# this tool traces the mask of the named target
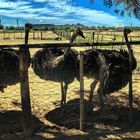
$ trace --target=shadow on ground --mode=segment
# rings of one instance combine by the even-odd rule
[[[129,124],[128,115],[129,109],[119,104],[120,105],[114,105],[110,104],[106,105],[107,107],[105,114],[102,114],[99,109],[88,114],[88,104],[86,100],[84,101],[85,105],[85,123],[86,121],[85,129],[85,133],[75,133],[76,129],[79,129],[79,101],[80,100],[76,99],[68,102],[67,103],[63,108],[63,114],[62,112],[62,108],[57,108],[48,112],[45,116],[46,121],[50,121],[52,125],[45,125],[44,120],[43,122],[37,117],[33,115],[33,122],[35,125],[35,133],[36,134],[31,137],[25,139],[22,130],[22,112],[20,111],[4,111],[0,112],[0,140],[63,140],[61,139],[68,140],[121,140],[139,140],[138,135],[134,138],[133,139],[132,134],[139,133],[140,131],[140,110],[136,109],[133,110],[133,118],[134,120],[132,124]],[[120,139],[115,138],[117,137],[112,138],[108,138],[108,135],[119,136]],[[129,133],[131,134],[125,136],[125,138],[123,137],[125,133]],[[71,133],[66,133],[70,129]]]
[[[0,112],[0,140],[60,140],[64,139],[69,140],[74,140],[72,139],[80,140],[84,137],[80,135],[76,135],[68,136],[63,132],[61,131],[60,127],[53,125],[52,126],[46,125],[35,116],[34,115],[32,116],[33,120],[34,127],[35,129],[35,134],[30,137],[25,137],[23,133],[23,129],[22,124],[23,124],[22,119],[22,112],[20,111],[16,111],[12,110],[10,111],[2,110],[4,111]]]
[[[20,111],[16,111],[12,110],[10,111],[6,111],[2,110],[4,111],[0,112],[0,135],[3,134],[12,134],[17,132],[18,133],[22,132],[23,123],[22,118],[22,112]],[[37,117],[33,115],[32,118],[33,124],[37,124],[35,125],[35,129],[37,129],[43,125],[44,125],[43,122],[40,121]]]
[[[107,134],[108,135],[113,135],[115,134],[120,135],[124,133],[127,133],[136,132],[140,131],[140,110],[136,109],[133,109],[133,123],[130,124],[129,122],[129,118],[128,111],[129,113],[129,108],[119,105],[106,105],[107,107],[105,113],[103,114],[98,110],[94,111],[89,114],[88,109],[88,102],[86,101],[84,101],[85,105],[85,107],[84,109],[86,113],[85,114],[85,122],[86,122],[85,126],[85,130],[88,134],[88,136],[86,136],[87,139],[92,137],[96,138],[97,136],[98,138],[101,136],[105,138]],[[79,109],[80,111],[79,105],[79,101],[80,100],[76,99],[68,102],[63,108],[63,114],[62,112],[62,108],[57,108],[49,112],[45,115],[45,118],[49,121],[60,126],[64,126],[71,129],[74,128],[79,129]],[[130,137],[124,139],[132,140],[134,139]],[[136,140],[138,139],[136,138],[135,138]]]

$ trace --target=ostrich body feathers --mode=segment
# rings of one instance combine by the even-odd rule
[[[56,82],[65,82],[69,83],[73,82],[74,78],[75,78],[76,70],[76,65],[78,60],[77,55],[78,57],[78,52],[72,49],[70,51],[68,55],[57,67],[53,67],[53,65],[52,63],[54,59],[63,54],[64,54],[64,50],[57,48],[47,48],[49,49],[44,49],[40,50],[33,56],[32,61],[32,67],[36,75],[38,75],[41,79],[50,80]]]
[[[4,88],[8,86],[6,85],[12,85],[18,82],[19,82],[19,64],[18,51],[11,49],[0,49],[0,91],[4,92]]]
[[[104,50],[94,49],[92,50],[86,50],[84,53],[84,76],[89,78],[93,78],[99,81],[100,81],[100,77],[99,73],[101,65],[101,63],[99,57],[98,57],[101,52],[104,57],[106,62],[107,67],[108,66],[110,65],[108,72],[109,72],[109,76],[107,77],[105,82],[104,85],[104,94],[109,94],[119,90],[128,84],[129,80],[129,55],[127,51],[123,50],[118,51],[114,50]],[[136,67],[137,63],[135,58],[133,58],[132,68],[132,72]],[[76,78],[79,79],[79,78],[80,77]]]

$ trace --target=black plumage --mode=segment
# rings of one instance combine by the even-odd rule
[[[38,75],[41,79],[50,80],[56,82],[65,82],[69,84],[74,80],[76,72],[76,64],[78,60],[77,58],[78,54],[79,53],[75,50],[71,49],[68,55],[64,60],[65,61],[60,62],[58,66],[56,67],[53,66],[53,60],[59,56],[61,56],[64,52],[65,51],[59,48],[50,48],[48,49],[43,49],[36,52],[32,58],[32,67],[36,75]]]
[[[0,91],[3,92],[4,92],[4,88],[5,88],[9,85],[13,85],[19,82],[20,82],[20,72],[19,68],[20,64],[19,57],[19,50],[15,50],[10,48],[6,48],[4,49],[0,49]],[[29,43],[28,42],[28,39],[29,31],[32,27],[32,25],[28,23],[25,26],[25,44]],[[25,48],[23,53],[26,53],[27,54],[26,59],[27,57],[27,67],[31,66],[30,65],[30,53],[28,48]]]
[[[109,73],[105,80],[104,85],[104,89],[103,94],[109,94],[122,88],[127,85],[127,84],[129,80],[129,55],[127,51],[123,50],[118,51],[114,50],[104,50],[95,49],[91,50],[86,50],[84,53],[84,76],[89,78],[93,78],[98,81],[100,81],[100,75],[101,61],[99,57],[99,54],[102,54],[105,59],[106,65],[106,71]],[[132,70],[134,70],[136,68],[137,62],[136,64],[136,60],[133,56]],[[78,75],[80,74],[77,74],[77,79],[79,79]]]
[[[17,83],[18,81],[19,83],[19,52],[15,50],[11,49],[0,49],[0,91],[4,92],[4,87],[5,89],[8,85],[12,85]]]

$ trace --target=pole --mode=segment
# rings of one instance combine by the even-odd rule
[[[20,51],[19,49],[20,55],[20,83],[21,99],[22,106],[23,120],[23,129],[25,136],[31,136],[33,133],[32,116],[31,111],[30,97],[29,84],[28,72],[29,62],[29,60],[27,59],[28,51],[29,51],[27,47],[28,47],[28,41],[29,29],[31,28],[28,23],[27,25],[26,23],[25,28],[25,46],[20,47]]]
[[[41,31],[41,40],[43,40],[43,33]]]
[[[80,130],[83,131],[84,129],[84,77],[83,79],[84,74],[84,70],[83,67],[84,69],[83,62],[83,53],[84,52],[80,51]]]
[[[95,37],[95,32],[92,33],[92,39],[94,43]],[[93,50],[93,45],[92,48]]]

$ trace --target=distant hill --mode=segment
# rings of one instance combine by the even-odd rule
[[[55,29],[62,30],[72,30],[78,27],[84,29],[88,29],[89,27],[79,23],[75,24],[66,24],[62,25],[48,24],[34,24],[34,30],[57,30]]]

